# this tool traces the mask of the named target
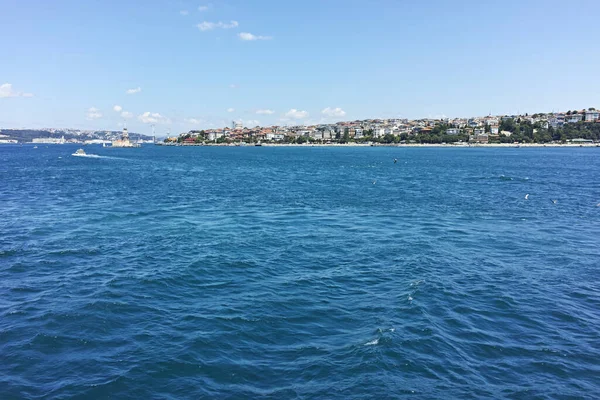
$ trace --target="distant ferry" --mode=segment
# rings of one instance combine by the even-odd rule
[[[112,143],[111,147],[122,148],[134,148],[141,147],[140,143],[131,142],[129,139],[127,128],[124,128],[123,131],[121,139],[116,140],[112,141]]]

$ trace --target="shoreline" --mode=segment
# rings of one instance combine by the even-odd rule
[[[511,148],[540,147],[565,147],[569,148],[592,147],[600,147],[600,143],[577,143],[573,144],[569,143],[562,144],[552,143],[505,144],[501,143],[485,144],[394,144],[374,144],[352,143],[341,144],[337,143],[323,144],[294,144],[290,143],[284,144],[264,143],[259,146],[255,146],[255,144],[245,144],[241,145],[232,143],[222,144],[211,143],[205,144],[186,144],[180,143],[174,144],[160,143],[156,143],[157,146],[176,147],[438,147],[461,148],[485,148],[490,147]]]

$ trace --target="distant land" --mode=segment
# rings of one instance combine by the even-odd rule
[[[311,125],[254,127],[245,127],[241,122],[233,121],[230,127],[201,130],[193,130],[164,140],[164,145],[192,145],[245,143],[268,144],[450,144],[570,144],[594,144],[600,142],[600,111],[593,107],[585,109],[561,112],[509,115],[503,115],[463,118],[430,118],[413,120],[405,119],[373,119]]]
[[[57,129],[47,128],[45,129],[0,129],[0,142],[18,141],[18,143],[30,143],[34,139],[42,139],[46,138],[59,139],[64,138],[67,143],[82,143],[86,141],[97,140],[110,141],[120,139],[123,131],[108,131],[88,130],[66,129]],[[145,141],[154,139],[150,136],[129,132],[130,139],[136,141],[141,140]]]

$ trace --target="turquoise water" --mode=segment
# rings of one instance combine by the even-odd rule
[[[600,394],[600,148],[475,149],[435,148],[279,148],[259,147],[106,149],[88,145],[85,150],[102,158],[71,157],[77,146],[0,146],[0,391],[2,398],[330,398],[598,398]]]

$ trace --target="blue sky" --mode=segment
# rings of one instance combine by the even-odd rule
[[[600,25],[597,21],[600,10],[597,1],[583,0],[573,4],[555,1],[454,1],[350,0],[262,1],[224,0],[197,1],[179,0],[149,1],[107,0],[0,0],[0,51],[0,127],[67,127],[91,129],[119,129],[125,121],[132,131],[149,133],[154,122],[157,134],[223,126],[238,119],[249,125],[312,123],[371,118],[404,117],[466,116],[575,109],[600,105]]]

